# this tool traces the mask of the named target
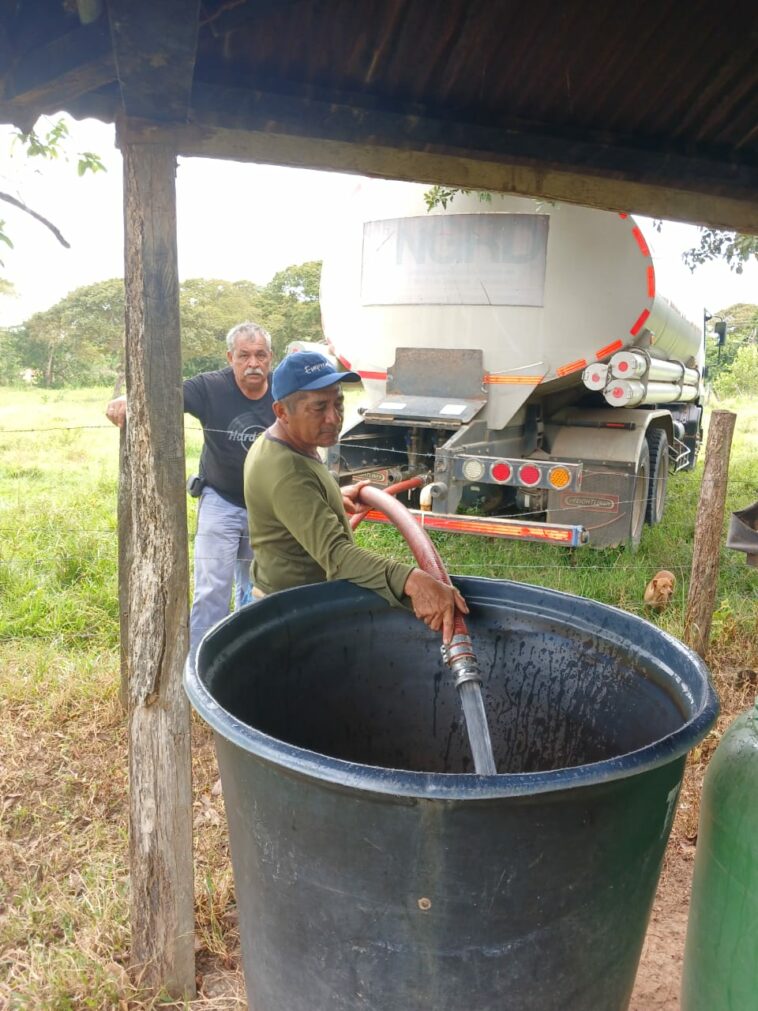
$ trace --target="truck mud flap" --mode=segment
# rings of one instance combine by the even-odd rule
[[[601,467],[588,462],[585,467],[581,491],[551,491],[548,496],[548,521],[553,522],[558,521],[569,526],[581,524],[587,532],[589,546],[594,547],[612,547],[627,543],[631,534],[635,477],[633,472]]]

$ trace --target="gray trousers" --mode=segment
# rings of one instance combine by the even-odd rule
[[[253,555],[250,545],[246,510],[229,503],[207,485],[202,492],[199,504],[198,521],[194,552],[194,595],[190,618],[190,638],[189,661],[193,671],[198,646],[205,633],[229,613],[233,586],[235,610],[251,598],[250,567]]]

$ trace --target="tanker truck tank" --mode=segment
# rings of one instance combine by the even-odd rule
[[[494,195],[484,202],[474,194],[459,194],[446,209],[426,210],[423,185],[365,181],[334,231],[334,250],[324,261],[321,285],[322,320],[326,337],[341,361],[363,377],[365,392],[361,421],[345,434],[329,462],[341,480],[369,473],[378,476],[426,472],[449,491],[433,500],[433,513],[454,514],[460,505],[480,504],[499,513],[542,513],[552,524],[573,527],[575,540],[600,544],[639,540],[644,520],[659,521],[664,502],[650,501],[650,476],[665,483],[671,446],[678,466],[693,465],[699,437],[703,334],[658,289],[652,253],[638,223],[631,216],[507,195]],[[615,354],[631,350],[646,363],[673,362],[672,375],[687,377],[688,389],[663,406],[651,400],[653,391],[672,392],[672,381],[653,383],[649,395],[644,368],[626,401],[645,406],[619,409],[605,394],[616,379],[608,366]],[[556,531],[533,538],[566,543]],[[589,479],[589,464],[607,471]]]

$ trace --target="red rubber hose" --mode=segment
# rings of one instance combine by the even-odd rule
[[[397,495],[409,490],[423,486],[425,479],[419,475],[396,483],[387,487],[384,492],[389,495]],[[365,518],[370,509],[366,509],[358,513],[353,514],[349,520],[351,529],[354,531],[361,521]]]
[[[394,498],[389,493],[371,486],[367,486],[361,489],[358,498],[359,502],[367,507],[365,512],[374,507],[385,514],[403,535],[420,568],[447,585],[452,585],[450,578],[438,552],[425,530],[417,524],[412,515],[405,506]],[[461,634],[469,635],[463,614],[456,607],[455,614],[454,635]],[[411,481],[423,481],[419,478]]]

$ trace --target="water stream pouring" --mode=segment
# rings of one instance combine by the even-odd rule
[[[476,774],[493,776],[497,773],[481,688],[481,672],[464,616],[456,608],[454,632],[450,645],[442,645],[442,655],[454,675],[462,706]],[[367,485],[360,492],[358,501],[367,507],[380,509],[394,524],[405,538],[420,568],[448,585],[452,584],[441,557],[428,535],[415,521],[407,509],[387,492]]]

